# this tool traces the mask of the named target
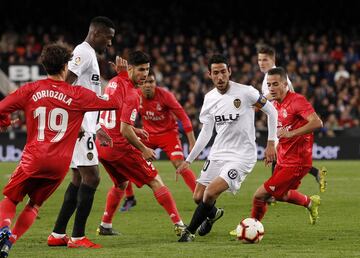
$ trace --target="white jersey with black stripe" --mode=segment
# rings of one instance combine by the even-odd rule
[[[73,56],[72,60],[68,64],[68,69],[72,72],[77,75],[77,80],[72,84],[82,86],[100,95],[101,95],[101,88],[100,71],[95,51],[86,41],[76,46],[73,52]],[[96,133],[96,126],[99,112],[87,112],[84,117],[82,125],[82,128],[87,132],[94,134]]]

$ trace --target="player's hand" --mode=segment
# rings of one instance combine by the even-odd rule
[[[0,132],[6,132],[9,126],[14,125],[20,120],[18,119],[10,120],[10,116],[8,115],[1,115],[0,113]]]
[[[113,142],[111,137],[101,128],[97,130],[96,134],[96,138],[100,141],[100,145],[103,146],[108,146],[113,147]]]
[[[272,162],[276,160],[276,153],[275,142],[273,141],[268,141],[267,145],[265,149],[265,166],[268,166],[273,163]]]
[[[186,161],[182,161],[182,162],[178,167],[176,170],[176,176],[175,180],[177,181],[178,179],[178,175],[182,173],[182,171],[189,168],[190,164],[190,163]]]
[[[156,154],[154,150],[150,148],[146,147],[145,147],[144,151],[142,153],[143,158],[147,161],[150,162],[155,160],[156,158]]]
[[[293,131],[290,131],[285,128],[281,128],[277,130],[277,136],[279,139],[282,138],[290,138],[294,136],[294,135]]]
[[[116,56],[115,63],[110,61],[109,63],[114,70],[119,74],[120,72],[127,71],[128,67],[128,63],[126,59],[121,58],[120,56]]]
[[[148,140],[149,136],[149,134],[146,130],[138,128],[134,128],[134,131],[137,136],[141,138],[140,139]]]

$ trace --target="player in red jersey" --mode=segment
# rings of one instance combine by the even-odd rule
[[[189,143],[189,149],[191,150],[195,143],[195,138],[191,122],[184,110],[171,92],[161,87],[156,87],[156,80],[154,72],[151,69],[145,82],[138,91],[140,95],[140,104],[139,113],[141,117],[144,130],[149,134],[148,138],[143,141],[147,147],[154,149],[159,148],[164,150],[175,168],[178,168],[182,161],[184,161],[184,157],[180,139],[179,138],[178,125],[176,119],[177,117],[181,122]],[[181,172],[181,175],[191,191],[194,192],[196,184],[196,178],[194,172],[190,169],[186,169]],[[136,203],[132,189],[132,184],[129,182],[126,192],[126,199],[120,211],[125,211],[132,207],[134,203]]]
[[[180,234],[184,226],[177,210],[175,202],[168,188],[164,185],[158,172],[153,166],[151,161],[155,159],[155,151],[147,147],[138,139],[138,134],[142,137],[147,136],[142,129],[134,129],[133,125],[138,113],[140,98],[135,88],[144,83],[149,72],[150,64],[150,59],[146,54],[140,51],[135,51],[129,55],[129,66],[126,72],[127,62],[123,60],[123,64],[121,68],[115,69],[119,72],[117,76],[110,80],[105,90],[105,94],[115,97],[119,100],[119,110],[102,112],[101,117],[101,123],[103,128],[111,137],[114,143],[113,147],[103,146],[99,146],[99,141],[96,142],[99,152],[99,159],[112,179],[114,185],[108,192],[104,215],[98,229],[99,235],[114,235],[118,233],[112,229],[112,221],[114,214],[123,196],[129,179],[137,185],[137,187],[141,187],[146,184],[152,189],[155,197],[159,204],[166,210],[175,226],[176,233]]]
[[[310,197],[303,194],[296,190],[299,186],[303,177],[307,174],[312,165],[313,131],[322,126],[322,122],[311,105],[302,95],[289,91],[287,84],[287,76],[285,70],[280,67],[269,69],[268,74],[267,83],[270,93],[274,100],[273,103],[278,112],[278,133],[279,143],[277,147],[277,163],[275,167],[274,174],[262,185],[257,190],[254,195],[252,211],[251,216],[259,220],[263,218],[267,209],[267,201],[272,195],[276,200],[295,204],[306,207],[309,211],[311,224],[315,224],[318,217],[318,207],[320,204],[320,198],[317,194]]]
[[[0,123],[3,131],[9,124],[8,114],[17,110],[24,110],[26,115],[27,135],[27,140],[20,163],[12,175],[3,192],[5,197],[0,203],[0,257],[7,257],[11,247],[29,228],[33,223],[43,202],[53,193],[63,180],[68,170],[83,117],[86,111],[104,110],[117,108],[118,103],[114,100],[108,101],[98,97],[95,93],[82,87],[74,87],[64,81],[67,71],[67,64],[72,56],[71,49],[59,44],[50,44],[44,48],[40,58],[43,65],[48,75],[47,79],[25,84],[0,102]],[[15,215],[17,205],[27,195],[31,198],[18,217],[15,225],[10,232],[9,228]]]

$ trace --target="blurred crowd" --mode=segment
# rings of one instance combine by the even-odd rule
[[[243,29],[236,29],[231,26],[219,32],[214,33],[200,26],[197,30],[181,31],[163,31],[149,28],[139,31],[129,23],[118,23],[119,29],[112,46],[105,55],[99,56],[99,62],[102,76],[105,81],[115,75],[108,62],[118,55],[126,58],[132,50],[141,50],[147,52],[151,56],[153,68],[159,85],[167,88],[174,93],[191,119],[196,132],[200,130],[198,118],[204,96],[212,88],[212,84],[207,75],[207,60],[213,53],[222,53],[228,57],[232,71],[232,80],[240,83],[252,85],[260,90],[264,75],[260,72],[257,62],[256,48],[259,44],[266,43],[276,49],[276,64],[286,69],[296,91],[304,95],[313,105],[324,123],[324,127],[318,134],[322,136],[333,137],[347,129],[359,127],[360,107],[360,49],[359,30],[355,28],[351,32],[342,33],[335,29],[319,30],[307,30],[292,28],[285,32],[274,30],[262,30],[258,27],[247,27]],[[24,33],[18,33],[14,30],[4,31],[0,37],[0,68],[4,70],[10,64],[16,64],[37,63],[42,47],[52,41],[64,41],[74,47],[86,37],[75,33],[65,32],[55,27],[49,31],[45,31],[40,27],[28,27]],[[266,116],[260,111],[257,115],[256,128],[260,131],[266,131]],[[23,116],[19,113],[20,119],[18,125],[19,130],[23,127]]]

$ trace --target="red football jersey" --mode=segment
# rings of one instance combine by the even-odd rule
[[[177,117],[181,122],[186,133],[192,130],[192,126],[189,118],[180,104],[172,93],[165,89],[160,87],[156,87],[154,96],[152,99],[148,99],[143,96],[141,90],[137,89],[140,95],[140,103],[139,112],[141,116],[143,124],[144,129],[150,134],[160,134],[171,131],[178,132],[178,125],[176,119]]]
[[[282,103],[275,101],[273,103],[278,112],[278,128],[285,128],[290,131],[294,130],[307,124],[306,116],[307,117],[315,112],[310,103],[302,95],[292,92],[288,92]],[[312,167],[312,157],[313,133],[309,133],[304,135],[288,138],[280,138],[277,150],[277,163],[281,166],[305,166]]]
[[[75,144],[85,112],[98,110],[113,109],[117,107],[117,102],[113,100],[109,101],[103,99],[99,97],[93,92],[83,87],[75,87],[62,81],[57,81],[50,79],[45,79],[23,85],[16,91],[0,102],[0,113],[5,114],[10,113],[16,110],[24,110],[26,116],[27,136],[27,140],[20,163],[25,173],[28,173],[35,177],[54,179],[64,177],[70,164]]]
[[[136,119],[139,106],[139,96],[136,89],[134,85],[128,77],[127,72],[120,72],[119,75],[110,80],[108,84],[105,89],[105,94],[112,98],[116,99],[118,102],[118,110],[105,111],[101,112],[100,119],[100,123],[103,129],[112,137],[114,145],[125,147],[130,145],[126,138],[121,135],[120,128],[121,122],[124,122],[133,126]]]

